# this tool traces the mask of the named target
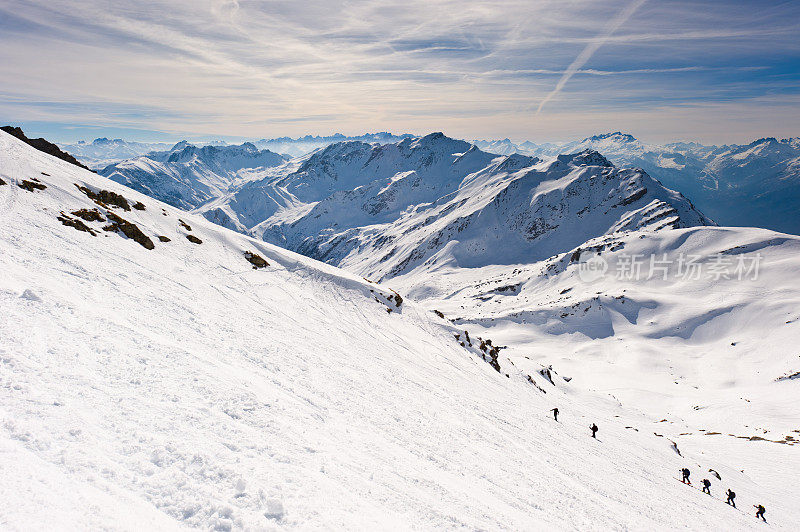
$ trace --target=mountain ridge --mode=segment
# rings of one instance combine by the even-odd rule
[[[99,173],[113,180],[184,209],[191,209],[224,194],[237,183],[252,179],[255,173],[286,163],[285,157],[268,150],[259,150],[251,142],[236,146],[208,146],[198,147],[183,141],[174,145],[170,150],[157,152],[105,167]]]
[[[76,166],[89,170],[89,168],[81,163],[73,156],[61,150],[57,145],[50,142],[43,138],[32,139],[27,137],[20,127],[6,126],[1,126],[0,130],[22,141],[36,149],[65,161]]]
[[[515,258],[521,262],[543,259],[560,250],[555,242],[567,235],[545,235],[564,221],[597,210],[599,232],[634,228],[713,224],[680,195],[667,190],[643,172],[619,170],[595,150],[545,160],[519,155],[500,157],[484,152],[474,145],[436,133],[399,142],[382,145],[353,142],[336,143],[295,161],[282,175],[272,174],[261,180],[246,183],[234,193],[197,209],[208,219],[335,264],[346,265],[367,276],[396,275],[436,253],[451,239],[469,228],[477,230],[467,247],[486,256],[501,257],[508,254],[495,249],[503,226],[515,228],[506,236],[515,242],[522,235]],[[611,187],[580,208],[568,207],[568,197],[584,197],[595,188],[594,183]],[[573,224],[569,241],[576,245],[597,234]],[[485,233],[475,228],[498,216],[506,220]],[[554,242],[535,253],[529,243],[538,238]],[[509,202],[528,194],[530,204],[510,206]],[[546,187],[572,174],[570,189],[567,181],[551,190]],[[488,204],[495,214],[480,213]],[[471,199],[484,198],[480,206]],[[528,166],[529,171],[511,178]],[[617,199],[606,200],[604,193]]]
[[[615,132],[591,136],[575,142],[536,145],[532,143],[522,146],[510,142],[495,148],[504,154],[517,152],[535,156],[553,156],[559,153],[596,149],[616,164],[627,167],[640,167],[670,188],[680,191],[693,200],[700,210],[723,225],[763,227],[779,231],[800,234],[800,224],[792,213],[800,206],[800,138],[777,139],[773,137],[765,137],[740,145],[706,146],[696,143],[679,142],[660,145],[643,143],[630,134]]]

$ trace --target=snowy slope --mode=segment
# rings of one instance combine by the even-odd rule
[[[724,453],[708,455],[700,445],[677,456],[666,439],[652,434],[653,420],[553,375],[555,386],[540,374],[506,368],[499,374],[470,346],[461,347],[452,336],[455,327],[407,301],[400,304],[389,290],[336,269],[221,228],[96,175],[54,159],[2,133],[0,143],[0,303],[0,453],[2,460],[0,523],[8,529],[172,529],[186,525],[203,528],[400,529],[462,528],[501,529],[756,529],[761,523],[721,502],[723,485],[736,489],[740,508],[764,502],[773,528],[791,530],[799,519],[792,495],[755,465],[728,462]],[[700,477],[710,467],[721,473],[724,482],[714,481],[712,498],[673,479],[683,465]],[[83,221],[94,233],[76,230],[78,209],[95,210],[107,221]],[[101,227],[119,218],[139,228],[140,235],[119,221],[138,241]],[[243,255],[247,250],[261,255],[270,265],[254,270]],[[587,436],[590,422],[600,425],[599,442]],[[556,424],[547,411],[557,404],[563,412]]]
[[[392,281],[403,293],[440,312],[474,336],[492,337],[496,345],[506,345],[499,358],[499,365],[527,370],[549,364],[572,378],[572,384],[612,395],[625,408],[636,408],[656,420],[666,420],[655,431],[676,442],[680,449],[702,449],[706,454],[723,453],[729,461],[757,468],[774,482],[791,484],[800,472],[796,446],[800,440],[800,414],[795,406],[800,402],[800,359],[796,348],[800,333],[800,289],[794,279],[800,269],[800,238],[761,229],[700,227],[601,237],[541,263],[468,269],[445,266],[424,267]],[[599,278],[584,267],[592,263],[606,264],[607,270]]]
[[[222,195],[235,185],[262,177],[268,168],[279,166],[285,162],[285,157],[267,150],[258,150],[251,142],[237,146],[209,146],[199,147],[183,142],[176,144],[170,151],[158,152],[110,165],[101,170],[100,174],[179,208],[191,209]]]
[[[505,329],[489,335],[510,343],[509,351],[538,352],[546,364],[571,360],[570,373],[592,376],[591,386],[615,389],[623,378],[637,379],[636,372],[621,373],[614,367],[616,346],[624,345],[627,352],[644,345],[656,359],[666,355],[691,360],[691,371],[707,372],[684,384],[734,389],[756,383],[773,389],[784,386],[779,378],[800,371],[794,342],[800,333],[800,315],[795,308],[800,301],[800,291],[792,277],[800,268],[800,238],[760,229],[696,227],[683,229],[610,235],[586,242],[580,247],[538,263],[467,269],[444,265],[422,268],[392,281],[414,299],[428,301],[460,324],[473,323],[482,327]],[[653,389],[668,390],[676,375],[666,365],[654,363],[647,375],[664,377]],[[600,279],[581,277],[581,266],[593,259],[601,259],[608,267]],[[644,393],[636,384],[630,379],[625,388]],[[609,353],[599,357],[584,353],[595,349]],[[796,411],[786,412],[792,420],[800,420]],[[781,394],[763,393],[763,398],[774,398]],[[503,333],[520,335],[504,339]],[[764,339],[769,338],[769,348],[765,350]],[[687,353],[674,353],[679,348]]]

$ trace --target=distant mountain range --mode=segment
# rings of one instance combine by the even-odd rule
[[[690,142],[679,142],[660,145],[643,143],[628,133],[616,132],[588,137],[580,141],[556,143],[513,142],[509,139],[472,141],[483,152],[501,155],[519,154],[542,158],[591,150],[599,152],[613,164],[622,168],[640,168],[667,187],[681,192],[702,212],[721,225],[762,227],[800,235],[800,217],[796,216],[800,201],[800,138],[781,139],[762,138],[745,145],[708,146]],[[213,168],[166,169],[160,155],[191,144],[185,141],[174,146],[131,142],[101,138],[91,142],[60,146],[88,166],[109,175],[108,166],[112,165],[117,173],[115,178],[183,208],[195,208],[228,194],[238,193],[236,186],[276,175],[271,169],[281,164],[275,158],[267,164],[252,162],[251,171],[240,165],[234,168],[218,167],[224,176],[216,176]],[[382,132],[355,136],[341,135],[262,139],[248,144],[256,148],[299,160],[280,171],[289,174],[301,163],[299,159],[314,151],[342,142],[354,141],[369,144],[394,144],[413,137]],[[241,230],[249,226],[260,214],[242,190],[233,201],[252,205],[239,211],[246,219],[240,221],[217,210],[218,221]],[[220,149],[228,146],[222,141],[214,144]],[[180,174],[174,186],[167,183]],[[144,156],[134,163],[129,160]]]
[[[337,142],[354,141],[384,144],[398,142],[406,138],[414,137],[410,134],[395,135],[387,132],[379,132],[355,136],[346,136],[338,133],[330,136],[314,136],[308,135],[296,138],[284,137],[269,139],[261,139],[254,142],[255,146],[294,157],[298,157]]]
[[[519,155],[499,156],[485,152],[470,144],[437,133],[382,146],[352,142],[335,144],[306,158],[297,170],[285,176],[248,183],[237,195],[281,197],[283,204],[262,212],[263,221],[247,229],[255,236],[376,279],[391,278],[423,265],[451,263],[464,267],[535,262],[600,235],[617,231],[708,225],[712,223],[679,194],[666,189],[641,171],[617,169],[598,153],[591,151],[544,160]],[[198,210],[211,220],[220,217],[224,207],[216,203]],[[230,202],[226,213],[236,215]]]
[[[59,144],[60,148],[74,156],[91,169],[98,170],[108,165],[155,151],[166,150],[170,148],[170,144],[160,143],[145,143],[118,139],[98,138],[90,143],[82,141],[70,144]]]
[[[167,150],[155,152],[106,166],[99,173],[111,179],[177,207],[188,210],[195,208],[226,193],[231,187],[262,176],[265,169],[283,165],[288,157],[266,150],[259,150],[251,142],[236,146],[211,146],[197,147],[183,140]]]
[[[582,141],[558,144],[513,143],[507,139],[500,141],[480,141],[475,144],[483,149],[499,153],[521,153],[534,156],[550,156],[590,149],[598,151],[619,167],[640,167],[667,186],[681,192],[691,199],[698,208],[721,225],[762,227],[800,235],[800,218],[797,214],[800,203],[800,138],[781,139],[763,138],[744,145],[705,146],[700,144],[682,142],[660,145],[643,143],[631,135],[615,132],[586,138]]]
[[[214,146],[219,147],[232,145],[222,140],[197,142],[181,141],[175,145],[159,142],[149,143],[145,142],[127,141],[123,139],[110,139],[103,137],[90,142],[62,143],[57,145],[92,169],[99,170],[109,165],[154,152],[172,151],[178,145]],[[386,143],[397,142],[412,135],[396,135],[385,132],[379,132],[355,136],[336,134],[328,136],[314,136],[308,135],[296,138],[284,137],[256,140],[251,143],[257,147],[296,158],[333,143],[352,140],[373,143]]]
[[[437,133],[421,137],[408,137],[396,143],[384,144],[350,141],[338,142],[294,160],[249,145],[199,148],[182,142],[170,149],[105,167],[100,174],[176,206],[195,210],[210,221],[377,279],[402,275],[423,264],[453,262],[466,267],[539,261],[597,236],[623,230],[672,228],[714,224],[681,195],[665,188],[642,171],[617,168],[596,151],[585,150],[577,154],[540,158],[516,154],[501,156],[483,151],[475,145]]]

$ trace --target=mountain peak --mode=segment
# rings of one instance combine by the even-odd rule
[[[192,145],[186,140],[182,140],[174,145],[169,151],[179,151],[184,149],[187,147]]]
[[[618,131],[617,132],[613,132],[596,135],[590,137],[584,140],[584,142],[589,141],[593,141],[610,140],[616,142],[636,142],[637,140],[635,137],[629,134]]]
[[[764,137],[751,142],[749,146],[754,146],[762,144],[773,144],[778,143],[778,140],[774,137]]]
[[[557,160],[576,166],[596,166],[613,167],[614,165],[610,162],[601,154],[595,150],[588,149],[572,154],[559,155]]]
[[[424,148],[437,150],[438,149],[452,153],[457,152],[467,152],[473,144],[465,141],[451,138],[440,132],[434,132],[422,137],[405,139],[397,145],[401,147],[408,147],[412,149]]]

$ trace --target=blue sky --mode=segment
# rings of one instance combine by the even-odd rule
[[[340,132],[351,134],[381,130],[422,133],[439,130],[456,137],[566,140],[606,131],[625,130],[647,141],[694,140],[710,143],[745,142],[761,136],[800,136],[800,2],[627,0],[621,1],[490,1],[412,0],[398,1],[152,0],[135,2],[108,0],[3,0],[0,9],[0,121],[24,126],[30,133],[64,141],[104,136],[148,140],[172,140],[183,137],[237,139]]]

